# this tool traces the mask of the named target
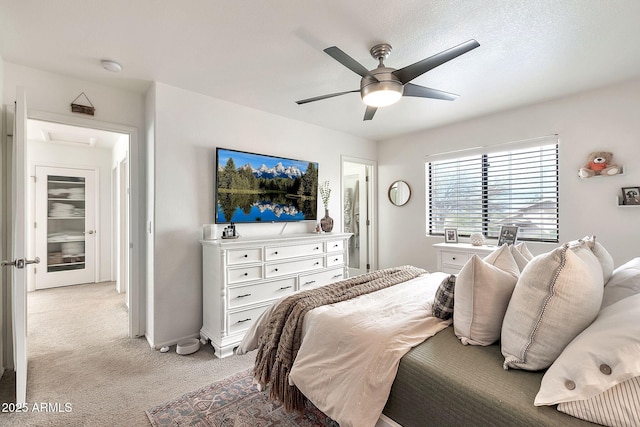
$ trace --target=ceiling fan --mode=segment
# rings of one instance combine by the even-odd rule
[[[458,95],[410,83],[414,79],[428,71],[471,50],[481,46],[476,40],[472,39],[459,45],[400,69],[386,67],[383,62],[390,54],[392,47],[388,44],[380,44],[373,46],[370,50],[371,56],[379,61],[378,67],[372,70],[368,70],[362,65],[339,48],[334,46],[324,49],[326,53],[346,67],[362,77],[360,84],[360,89],[350,91],[334,93],[296,101],[299,105],[351,93],[360,92],[363,102],[367,105],[363,120],[371,120],[379,107],[387,106],[396,102],[403,96],[407,96],[447,100],[455,100]]]

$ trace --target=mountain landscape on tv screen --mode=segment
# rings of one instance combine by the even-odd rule
[[[256,222],[272,222],[317,220],[317,198],[318,178],[317,163],[301,161],[227,150],[218,150],[217,184],[217,199],[216,222],[221,223],[235,222],[239,223]],[[244,166],[237,167],[236,163]]]

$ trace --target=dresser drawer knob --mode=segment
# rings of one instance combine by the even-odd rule
[[[251,296],[251,293],[247,293],[249,294],[245,294],[237,296],[237,298],[242,298]]]
[[[315,247],[314,250],[319,250],[320,248],[319,247]]]
[[[288,286],[280,287],[280,290],[285,290],[293,287],[290,285]]]
[[[236,323],[243,323],[247,322],[251,320],[251,318],[246,318],[248,319],[240,320]]]
[[[277,272],[278,270],[278,268],[275,268],[274,271]]]
[[[339,261],[339,258],[335,258],[334,261],[337,261],[335,262]]]
[[[306,282],[302,285],[305,286],[315,283],[315,280],[313,280],[311,281]]]
[[[275,251],[274,254],[277,255],[278,253],[278,251]]]
[[[245,271],[244,276],[248,276],[248,273],[246,272]]]
[[[248,254],[245,254],[244,257],[247,258],[248,258]]]
[[[332,277],[333,278],[341,278],[342,276],[342,274],[337,274]]]

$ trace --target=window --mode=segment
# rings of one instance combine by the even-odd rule
[[[428,212],[427,227],[429,235],[444,235],[444,227],[458,227],[458,236],[468,236],[474,232],[482,232],[486,237],[497,238],[502,225],[518,226],[518,240],[549,242],[559,242],[558,189],[558,149],[557,138],[552,142],[547,138],[545,142],[512,145],[510,151],[488,152],[479,152],[463,157],[432,160],[426,163]]]

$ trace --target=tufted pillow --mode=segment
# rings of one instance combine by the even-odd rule
[[[445,320],[451,319],[453,317],[454,307],[454,291],[456,280],[456,275],[451,274],[442,281],[435,294],[434,302],[432,308],[432,316]]]
[[[603,299],[601,308],[608,306],[626,297],[640,293],[640,257],[633,259],[614,270],[609,280],[605,285]]]
[[[491,345],[499,339],[503,318],[518,277],[519,269],[510,251],[509,247],[505,244],[489,255],[484,260],[475,255],[464,265],[457,277],[455,289],[454,332],[463,344],[480,345]]]
[[[596,320],[570,343],[543,376],[540,389],[534,401],[536,406],[561,404],[558,409],[580,418],[606,425],[640,425],[640,332],[640,294],[636,294],[619,301],[601,310]],[[636,421],[629,423],[620,422],[626,418]]]
[[[603,289],[603,275],[599,261],[585,242],[581,241],[572,245],[566,244],[547,253],[533,258],[521,274],[508,306],[502,326],[501,339],[501,349],[505,359],[503,367],[531,370],[539,370],[549,367],[570,341],[590,324],[597,315],[602,301]]]

